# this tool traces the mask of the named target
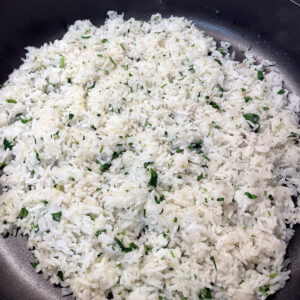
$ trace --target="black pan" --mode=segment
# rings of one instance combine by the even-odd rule
[[[24,47],[30,45],[39,46],[48,41],[62,37],[68,24],[72,24],[76,19],[90,19],[95,25],[101,25],[105,19],[107,10],[114,10],[125,13],[125,18],[134,17],[138,19],[147,19],[153,13],[160,12],[164,16],[184,16],[193,20],[200,27],[218,40],[227,40],[233,43],[233,48],[239,53],[241,49],[251,47],[258,59],[265,58],[275,62],[285,78],[285,85],[289,90],[300,94],[300,22],[300,0],[163,0],[110,0],[106,1],[96,0],[25,0],[0,0],[0,83],[5,81],[10,73],[21,64],[21,58],[25,53]],[[42,274],[36,274],[30,263],[32,257],[26,246],[26,238],[21,236],[0,238],[0,299],[11,300],[48,300],[61,299],[61,289],[53,286],[43,278]],[[300,300],[300,230],[298,225],[296,233],[288,247],[287,255],[291,260],[291,278],[283,289],[267,299],[280,300]],[[71,299],[70,296],[63,299]]]

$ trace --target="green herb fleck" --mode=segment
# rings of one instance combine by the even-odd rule
[[[61,281],[65,281],[64,280],[63,272],[62,271],[58,271],[56,275],[57,275],[57,276]]]
[[[213,299],[211,292],[211,289],[209,288],[205,288],[201,290],[199,295],[199,299]]]
[[[109,40],[105,38],[104,40],[103,38],[101,42],[103,43],[107,43],[108,41]]]
[[[126,252],[126,253],[130,252],[134,249],[136,249],[139,247],[137,246],[133,243],[132,242],[130,247],[125,247],[123,243],[117,238],[114,238],[114,240],[118,245],[121,249],[122,252]],[[134,247],[131,246],[134,245]]]
[[[112,62],[115,67],[116,67],[116,63],[115,62],[112,58],[111,55],[109,58],[111,62]]]
[[[257,73],[257,77],[259,80],[263,80],[264,79],[264,75],[262,70],[258,70]]]
[[[145,255],[149,255],[147,254],[153,249],[151,247],[145,244],[144,243]]]
[[[65,67],[65,58],[66,57],[62,56],[60,61],[60,65],[62,69],[63,68]]]
[[[253,126],[252,124],[248,123],[252,131],[253,131],[254,127],[255,128],[254,132],[257,133],[259,131],[260,127],[259,123],[257,122],[261,119],[260,118],[257,114],[249,113],[244,114],[243,116],[246,121],[249,121],[254,124],[258,124],[258,126]]]
[[[211,101],[207,103],[212,106],[214,108],[218,110],[221,110],[220,106],[215,102],[214,101]]]
[[[270,278],[274,278],[277,277],[278,273],[272,273],[271,275],[270,273]]]
[[[222,65],[221,61],[219,59],[215,58],[214,57],[214,61],[215,61],[220,65]]]
[[[35,155],[38,162],[40,162],[40,159],[39,154],[36,149],[34,149]]]
[[[218,47],[217,50],[218,51],[221,53],[223,57],[225,57],[227,53],[226,50],[222,47]]]
[[[197,175],[197,181],[199,181],[204,178],[204,176],[202,172],[198,177]]]
[[[207,161],[211,161],[211,159],[207,156],[203,154],[203,156],[202,154],[203,158],[207,160]]]
[[[4,150],[8,150],[6,149],[12,150],[13,146],[12,142],[8,141],[7,137],[6,139],[5,137],[3,141],[3,146]]]
[[[245,192],[244,195],[246,195],[248,198],[252,199],[256,199],[257,197],[257,196],[252,194],[248,192]]]
[[[268,284],[266,285],[265,285],[259,288],[259,293],[260,291],[262,295],[266,297],[268,296],[268,293],[270,289],[269,290],[270,285]]]
[[[97,237],[103,233],[108,231],[105,229],[102,230],[97,230],[95,234],[96,238]]]
[[[28,210],[24,207],[20,210],[19,217],[22,219],[28,216]]]
[[[176,153],[181,153],[185,150],[178,148],[176,148],[175,152],[176,150]]]
[[[7,103],[17,103],[17,101],[13,99],[7,99],[7,101],[6,99]]]
[[[151,177],[149,182],[149,186],[150,185],[156,188],[157,186],[158,175],[154,169],[152,169],[150,170],[151,174]]]
[[[197,150],[197,153],[200,154],[202,153],[202,148],[201,150],[203,142],[200,140],[197,142],[193,143],[188,146],[188,150],[192,151],[193,150]]]
[[[29,122],[32,121],[32,117],[28,118],[30,119],[21,119],[21,121],[24,125],[25,124]]]
[[[31,262],[29,263],[33,266],[31,267],[36,267],[39,263],[40,262]]]
[[[57,222],[60,222],[61,216],[62,218],[62,212],[61,211],[59,212],[50,214],[52,215],[52,219]]]
[[[163,200],[164,202],[165,198],[164,195],[162,195],[158,198],[157,194],[156,196],[155,194],[154,199],[157,204],[160,204]]]
[[[214,257],[212,256],[211,255],[210,259],[213,263],[216,270],[217,272],[217,268]]]

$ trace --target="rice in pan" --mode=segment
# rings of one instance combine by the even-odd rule
[[[246,52],[243,62],[235,61],[228,43],[222,42],[220,46],[210,37],[198,30],[192,22],[179,17],[163,18],[157,13],[147,22],[130,19],[125,21],[122,16],[111,11],[104,25],[96,28],[87,20],[76,22],[61,39],[37,48],[30,47],[22,65],[12,73],[0,91],[0,161],[4,174],[0,180],[3,190],[0,200],[0,233],[13,233],[18,228],[29,237],[28,246],[36,256],[36,270],[50,277],[51,283],[70,287],[77,299],[105,299],[112,296],[116,299],[263,299],[283,287],[289,276],[288,261],[284,259],[287,245],[293,234],[293,225],[299,222],[299,209],[292,199],[299,194],[299,130],[297,114],[300,104],[299,98],[283,88],[283,79],[277,71],[265,72],[266,62],[257,63],[250,52]]]

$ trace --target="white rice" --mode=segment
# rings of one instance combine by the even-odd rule
[[[38,48],[29,47],[23,65],[12,73],[0,92],[0,162],[6,165],[0,182],[4,190],[0,202],[0,233],[12,233],[18,228],[29,237],[28,244],[39,263],[35,269],[50,277],[51,282],[70,288],[77,299],[106,299],[111,292],[115,299],[262,299],[283,287],[290,273],[284,260],[287,245],[293,234],[293,225],[299,222],[299,210],[290,198],[299,194],[299,130],[296,112],[300,110],[300,99],[282,88],[282,77],[276,72],[265,73],[263,63],[258,65],[248,51],[243,62],[235,61],[226,42],[218,49],[214,40],[197,29],[193,23],[183,18],[163,19],[159,14],[152,16],[150,21],[124,20],[123,16],[109,11],[109,18],[101,28],[93,26],[89,20],[77,21],[62,38]],[[69,288],[62,292],[69,295]]]

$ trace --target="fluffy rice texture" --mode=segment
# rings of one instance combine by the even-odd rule
[[[30,47],[22,65],[12,73],[0,91],[0,160],[4,174],[0,179],[3,190],[0,200],[0,234],[12,233],[18,228],[28,236],[28,247],[32,249],[38,263],[36,270],[50,277],[51,282],[70,288],[77,299],[106,299],[112,292],[114,299],[245,299],[262,299],[283,287],[289,277],[288,262],[284,260],[287,245],[293,234],[293,225],[299,222],[299,209],[293,201],[299,192],[299,131],[297,115],[300,99],[283,88],[283,79],[274,68],[268,74],[264,70],[264,62],[259,65],[247,51],[243,62],[235,61],[227,42],[220,45],[185,18],[173,17],[164,19],[158,13],[146,22],[130,19],[125,21],[122,16],[110,11],[104,26],[96,27],[87,20],[75,22],[61,39],[36,48]]]

